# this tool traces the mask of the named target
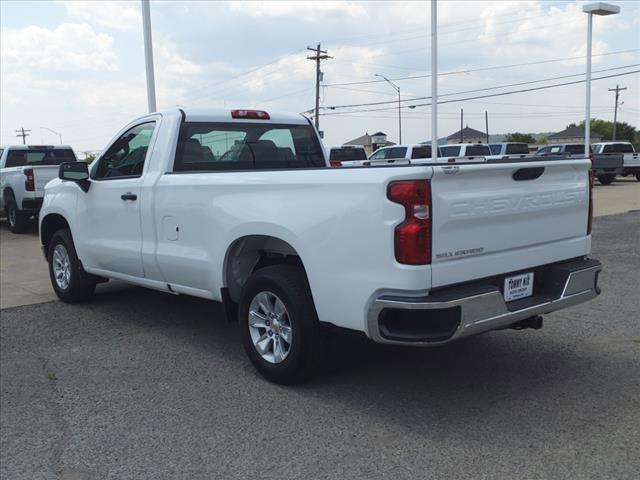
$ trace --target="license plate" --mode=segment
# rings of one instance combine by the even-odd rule
[[[533,288],[534,272],[527,273],[505,278],[504,285],[504,298],[506,302],[531,296],[533,292]]]

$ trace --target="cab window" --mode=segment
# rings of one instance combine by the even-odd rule
[[[389,153],[390,149],[379,149],[371,155],[370,160],[380,160],[384,159],[389,158]]]
[[[97,180],[105,179],[125,178],[140,177],[142,173],[146,156],[155,126],[155,122],[148,122],[136,126],[130,129],[117,139],[101,157],[97,166],[93,178]]]

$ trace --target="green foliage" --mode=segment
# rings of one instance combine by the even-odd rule
[[[616,133],[616,140],[625,141],[630,141],[634,146],[636,150],[640,149],[640,131],[635,127],[625,122],[617,122]],[[596,132],[602,135],[602,141],[609,141],[613,139],[613,122],[594,118],[595,119],[591,119],[591,128],[592,132]],[[585,123],[583,119],[578,126],[584,128]],[[576,126],[572,124],[568,126]]]
[[[513,132],[515,133],[508,134],[504,142],[515,142],[531,144],[535,144],[536,142],[535,138],[531,135],[517,132]]]
[[[90,164],[95,160],[96,156],[95,154],[90,153],[86,152],[88,153],[85,153],[85,158],[82,160],[85,162],[89,164]]]

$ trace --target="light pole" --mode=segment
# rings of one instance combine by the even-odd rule
[[[147,86],[147,96],[149,113],[155,112],[157,110],[156,105],[155,86],[152,42],[150,9],[149,0],[142,0],[143,37],[144,41],[145,63]]]
[[[50,132],[58,136],[60,141],[60,144],[62,144],[62,134],[55,131],[47,127],[41,127],[39,128],[47,130]]]
[[[431,159],[438,159],[438,152],[437,115],[438,94],[437,83],[438,67],[437,56],[437,4],[436,0],[431,0],[431,77],[432,129],[432,140]]]
[[[590,114],[591,92],[591,67],[592,45],[592,25],[593,15],[605,16],[620,13],[620,6],[600,2],[596,3],[588,4],[583,6],[583,12],[588,13],[587,44],[587,59],[586,82],[586,105],[585,128],[585,156],[589,158],[590,152]]]
[[[401,98],[400,87],[384,76],[379,74],[374,74],[374,76],[377,76],[382,78],[387,82],[397,91],[398,95],[398,112],[399,132],[399,144],[402,144],[401,120]]]

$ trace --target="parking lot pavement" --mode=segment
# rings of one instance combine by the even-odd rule
[[[74,306],[53,302],[2,310],[0,318],[0,477],[10,479],[113,479],[382,478],[635,479],[640,468],[640,332],[638,308],[640,212],[597,218],[594,222],[593,255],[603,261],[602,295],[592,302],[548,316],[542,331],[499,331],[431,350],[378,346],[357,335],[340,335],[334,344],[325,374],[309,384],[289,388],[269,384],[254,372],[240,346],[236,324],[225,323],[218,304],[136,288],[101,293],[91,302]]]
[[[632,210],[640,210],[640,182],[633,176],[622,177],[618,176],[612,184],[606,186],[600,185],[597,179],[594,183],[593,197],[594,199],[594,216],[598,216],[622,213]]]

